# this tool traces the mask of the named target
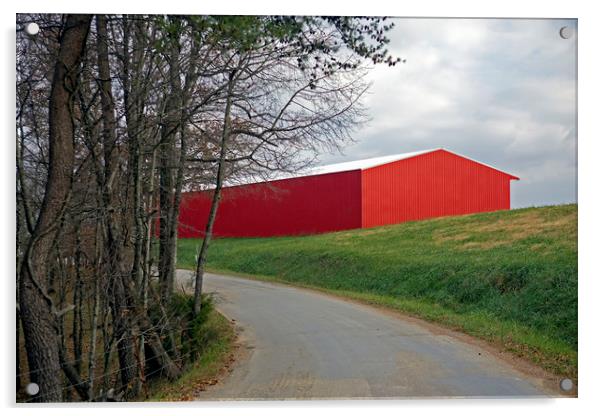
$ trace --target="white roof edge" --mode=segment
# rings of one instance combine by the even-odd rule
[[[356,170],[362,170],[383,165],[389,163],[398,161],[439,150],[446,150],[441,148],[437,148],[433,149],[430,149],[412,152],[376,157],[327,165],[314,167],[303,173],[301,173],[301,176],[315,175]]]
[[[398,161],[425,154],[441,150],[474,162],[503,173],[514,178],[519,179],[516,176],[486,163],[480,161],[441,147],[430,149],[384,156],[370,158],[315,167],[311,168],[293,175],[287,178],[292,178],[350,171],[355,170],[362,170],[371,168]]]

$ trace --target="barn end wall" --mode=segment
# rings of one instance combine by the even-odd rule
[[[285,235],[297,235],[321,233],[356,228],[361,228],[361,170],[350,171],[296,178],[224,188],[214,227],[214,235],[218,237],[259,237]],[[202,237],[210,208],[212,191],[184,193],[181,203],[178,234],[180,238]]]
[[[443,150],[439,150],[434,152],[367,169],[362,172],[362,228],[371,227],[437,217],[510,209],[510,175],[492,168]]]

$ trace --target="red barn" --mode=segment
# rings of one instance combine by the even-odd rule
[[[236,186],[224,187],[214,227],[214,235],[224,237],[263,236],[312,234],[359,228],[365,228],[437,217],[510,209],[510,181],[520,178],[442,148],[336,164],[312,169],[302,174],[282,179]],[[180,214],[179,237],[184,238],[203,236],[211,202],[212,191],[188,192],[183,195]]]

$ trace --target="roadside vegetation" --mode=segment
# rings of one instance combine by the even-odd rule
[[[560,205],[436,219],[375,228],[300,237],[217,239],[208,251],[208,269],[313,288],[368,303],[387,307],[459,330],[490,342],[559,375],[576,377],[577,369],[577,205]],[[200,241],[195,239],[179,240],[178,267],[193,269]]]
[[[207,386],[216,384],[222,372],[230,366],[234,360],[233,355],[235,338],[234,328],[230,321],[211,307],[202,323],[197,327],[194,345],[197,351],[197,357],[193,360],[189,360],[189,364],[178,379],[174,381],[170,381],[160,378],[150,383],[144,395],[139,399],[150,401],[183,401],[194,400],[198,393],[204,390]],[[187,301],[191,303],[191,298]]]
[[[149,308],[149,313],[153,326],[164,329],[159,331],[168,352],[178,351],[180,355],[174,360],[181,372],[177,379],[165,379],[164,370],[157,359],[149,358],[144,360],[145,371],[143,377],[145,384],[132,399],[136,401],[176,401],[193,400],[198,392],[217,382],[220,374],[233,363],[233,351],[236,338],[233,326],[230,321],[214,309],[212,299],[204,294],[202,313],[195,316],[193,312],[193,295],[178,292],[174,294],[166,310],[162,311],[159,302],[154,302]],[[100,389],[99,395],[91,398],[92,401],[122,401],[122,393],[112,388],[119,380],[119,362],[115,356],[111,355],[101,368],[85,368],[78,363],[74,363],[85,378],[94,382]],[[19,365],[23,372],[24,382],[30,382],[24,375],[29,373],[23,345]],[[104,358],[102,339],[96,339],[95,359],[101,363]],[[68,317],[64,324],[68,328],[66,336],[70,338],[78,335],[73,332],[73,320]],[[32,399],[22,390],[17,392],[17,402],[28,402]],[[88,346],[91,341],[88,333],[82,333],[82,344]],[[65,400],[75,400],[74,394],[68,395],[68,387],[65,387]],[[84,324],[88,324],[91,317],[85,312],[81,318]],[[170,317],[170,329],[165,324],[164,316]],[[67,346],[68,353],[76,355],[73,349]],[[87,347],[81,354],[87,355],[91,352]]]

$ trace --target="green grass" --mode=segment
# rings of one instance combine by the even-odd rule
[[[215,271],[229,272],[318,289],[368,303],[381,305],[451,327],[491,342],[530,360],[557,374],[576,377],[577,369],[577,205],[561,205],[437,219],[376,228],[300,237],[219,239],[212,243],[208,258],[208,269]],[[185,239],[179,242],[178,267],[193,268],[199,240]]]
[[[229,363],[235,337],[233,326],[226,318],[213,309],[209,315],[204,329],[211,332],[215,335],[207,344],[200,358],[188,367],[182,376],[175,381],[161,380],[151,383],[145,396],[147,401],[179,401],[192,400],[201,389],[208,384],[214,384],[221,370]]]

